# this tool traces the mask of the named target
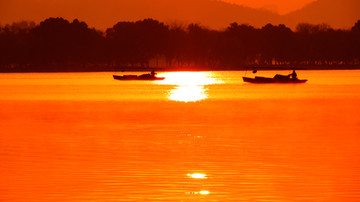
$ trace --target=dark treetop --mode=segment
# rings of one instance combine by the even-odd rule
[[[120,22],[103,32],[89,28],[86,23],[76,20],[70,22],[62,18],[49,18],[37,25],[25,22],[0,27],[0,72],[63,71],[105,71],[118,69],[137,70],[148,68],[154,68],[166,70],[204,70],[262,68],[300,68],[323,69],[360,68],[360,19],[351,30],[335,30],[325,24],[319,25],[301,24],[293,31],[284,25],[276,25],[268,24],[261,28],[255,28],[249,25],[230,24],[225,30],[213,30],[205,28],[197,24],[191,24],[187,26],[167,25],[156,20],[150,19],[134,22]]]

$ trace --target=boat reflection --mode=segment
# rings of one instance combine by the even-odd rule
[[[221,81],[215,77],[214,72],[169,72],[165,73],[159,73],[159,76],[167,78],[164,80],[159,82],[159,84],[170,85],[174,85],[174,87],[169,93],[168,99],[170,100],[184,102],[194,102],[206,99],[208,98],[208,88],[205,86],[214,84],[221,83]]]

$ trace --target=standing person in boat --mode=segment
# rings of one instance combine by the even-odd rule
[[[155,77],[157,73],[155,73],[155,70],[152,70],[150,75],[152,76],[150,77]]]
[[[288,75],[291,76],[292,79],[297,79],[297,73],[295,71],[294,69],[293,72],[290,74]]]

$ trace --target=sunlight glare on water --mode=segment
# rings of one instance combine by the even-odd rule
[[[205,195],[211,194],[210,193],[210,191],[202,190],[204,191],[200,191],[200,194]]]
[[[192,174],[188,174],[186,175],[192,178],[199,179],[207,179],[208,178],[206,174],[203,174],[196,173]]]
[[[183,86],[204,85],[208,85],[221,83],[223,82],[219,79],[215,77],[215,73],[213,72],[163,72],[165,73],[160,73],[156,76],[161,77],[165,77],[165,80],[161,81],[158,82],[161,84],[174,85]]]
[[[174,88],[170,91],[169,95],[169,99],[174,101],[189,102],[193,102],[202,100],[207,99],[208,95],[206,86],[214,84],[218,84],[223,82],[221,80],[214,78],[213,72],[169,72],[165,73],[161,73],[157,76],[167,78],[164,80],[159,82],[159,84],[164,85],[174,85]]]
[[[199,101],[207,98],[208,97],[207,90],[204,86],[190,85],[187,85],[183,86],[178,86],[174,88],[174,89],[170,91],[169,99],[174,101],[191,102]]]
[[[187,202],[210,201],[243,202],[251,201],[296,202],[358,202],[360,198],[360,135],[360,71],[298,71],[299,78],[309,79],[307,83],[299,85],[287,84],[254,85],[243,83],[242,76],[254,77],[254,74],[238,71],[198,72],[169,72],[157,74],[167,78],[162,81],[122,81],[114,80],[111,72],[81,73],[38,73],[0,74],[0,202],[37,202],[60,201],[68,202],[113,201],[182,201]],[[276,74],[287,74],[289,71],[260,71],[255,75],[270,77]],[[125,73],[139,75],[144,72]],[[176,97],[171,97],[182,88]]]

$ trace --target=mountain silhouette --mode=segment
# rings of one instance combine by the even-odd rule
[[[181,24],[198,23],[204,26],[215,29],[223,29],[233,22],[248,24],[257,27],[261,27],[269,23],[276,24],[282,23],[294,29],[298,23],[305,22],[314,24],[323,23],[329,24],[335,28],[351,28],[360,17],[360,0],[319,0],[310,4],[299,10],[283,16],[261,9],[256,9],[229,3],[217,0],[181,0],[177,1],[171,0],[82,0],[55,0],[51,1],[45,0],[30,1],[26,0],[12,0],[0,2],[0,23],[3,24],[25,20],[39,22],[49,17],[63,17],[70,20],[77,18],[86,22],[92,27],[104,30],[111,27],[119,21],[132,21],[141,20],[147,18],[153,18],[169,24],[174,23]]]
[[[214,0],[183,0],[179,1],[161,0],[94,0],[90,1],[86,0],[67,0],[57,1],[39,0],[35,1],[21,0],[13,0],[3,3],[0,15],[1,24],[24,20],[30,20],[39,22],[49,17],[63,17],[71,20],[75,18],[85,21],[90,25],[103,30],[107,28],[111,27],[119,21],[131,21],[152,18],[169,23],[198,23],[202,25],[217,29],[226,28],[231,22],[245,23],[260,27],[270,22],[277,22],[281,19],[279,15],[264,10],[260,10]]]
[[[284,23],[290,27],[295,27],[299,23],[323,24],[322,23],[328,24],[334,28],[348,29],[354,26],[355,22],[360,19],[360,0],[319,0],[309,4],[303,8],[299,10],[295,11],[284,16]]]

